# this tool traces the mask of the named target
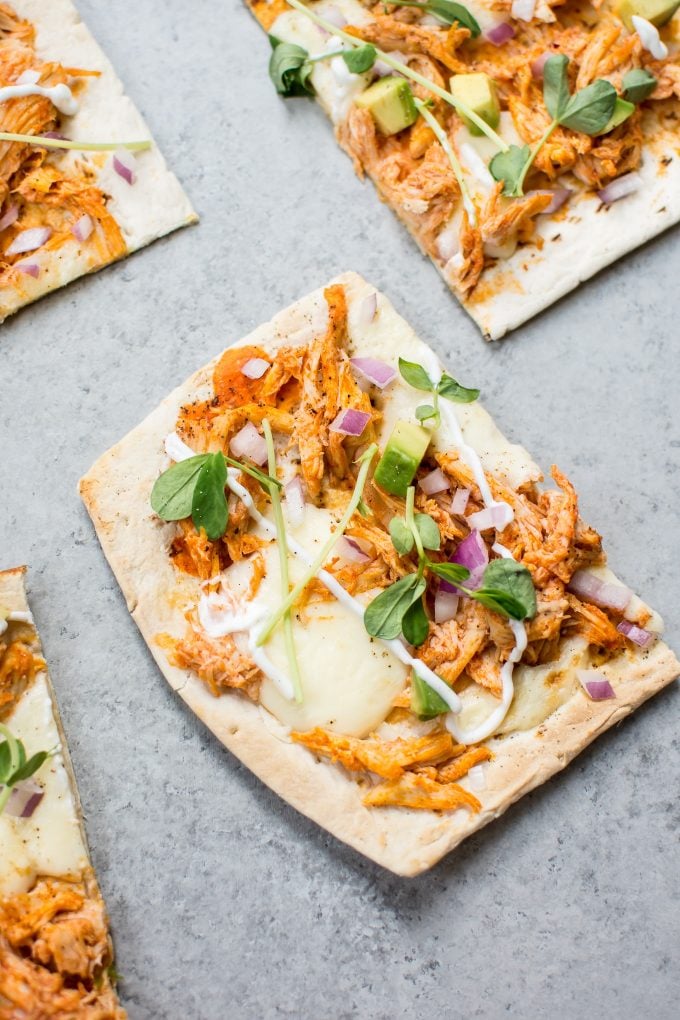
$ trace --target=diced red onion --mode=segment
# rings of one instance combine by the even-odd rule
[[[469,788],[474,791],[480,791],[487,788],[486,774],[488,767],[488,763],[480,763],[470,767],[467,774]]]
[[[430,472],[418,481],[418,485],[426,495],[433,495],[445,491],[450,488],[450,483],[441,468],[436,468]]]
[[[371,417],[369,413],[350,408],[346,408],[339,413],[329,427],[330,431],[353,437],[360,437],[363,433]]]
[[[251,422],[247,422],[245,426],[231,438],[230,449],[236,458],[245,457],[260,465],[264,464],[267,459],[267,451],[266,442]]]
[[[252,380],[258,380],[265,374],[270,367],[270,363],[264,359],[260,358],[252,358],[245,363],[241,369],[241,373],[248,378]]]
[[[637,191],[642,186],[642,180],[637,172],[631,172],[615,179],[604,188],[597,193],[601,201],[607,205],[611,204]]]
[[[350,359],[350,363],[358,372],[372,383],[381,389],[383,389],[393,382],[397,374],[396,370],[391,366],[381,360],[369,357],[357,357]]]
[[[515,36],[516,32],[514,27],[508,22],[501,22],[485,32],[484,36],[486,40],[496,46],[503,45]]]
[[[13,786],[5,808],[6,814],[25,819],[31,817],[44,796],[44,789],[38,784],[28,779]]]
[[[641,647],[646,648],[654,642],[656,635],[652,632],[643,628],[628,620],[623,620],[617,625],[617,630],[626,636],[632,642]]]
[[[370,561],[370,557],[365,551],[357,540],[345,535],[341,539],[337,547],[339,554],[346,559],[356,563],[365,563]]]
[[[455,493],[451,502],[450,513],[458,515],[463,515],[468,504],[471,494],[471,490],[467,488],[458,488]]]
[[[24,274],[38,279],[40,272],[40,267],[37,263],[22,261],[15,264],[15,268]]]
[[[533,19],[536,5],[536,0],[513,0],[511,8],[511,13],[513,18],[529,22]]]
[[[87,241],[94,229],[94,223],[92,219],[88,214],[84,214],[72,225],[71,232],[78,241],[83,242]]]
[[[1,231],[12,225],[18,219],[19,213],[19,207],[13,204],[8,206],[4,214],[0,219],[0,231]]]
[[[470,572],[468,579],[464,582],[466,589],[475,590],[481,585],[484,573],[489,561],[487,548],[479,532],[474,530],[459,544],[454,554],[449,558],[449,562],[459,564],[467,568]],[[444,591],[459,594],[459,589],[448,581],[440,580],[440,589]]]
[[[50,238],[53,230],[49,227],[36,227],[21,231],[14,239],[6,251],[6,255],[11,255],[20,254],[38,249]]]
[[[496,504],[470,515],[467,519],[470,526],[481,531],[493,528],[501,530],[508,524],[507,511],[504,505]]]
[[[325,20],[332,24],[337,28],[342,28],[348,24],[347,18],[345,16],[337,7],[328,7],[323,13]]]
[[[286,512],[290,522],[295,527],[302,523],[305,515],[306,506],[301,477],[297,476],[284,486]]]
[[[551,202],[541,211],[541,215],[549,215],[559,210],[568,200],[573,193],[573,189],[565,188],[559,188],[555,189],[541,189],[530,193],[534,194],[551,195]]]
[[[119,149],[114,153],[112,162],[115,172],[130,185],[134,185],[136,178],[136,170],[137,162],[134,156],[129,150],[123,149]]]
[[[373,292],[365,297],[358,306],[357,315],[357,324],[360,329],[366,329],[374,320],[377,313],[377,293]]]
[[[374,74],[378,77],[392,76],[399,77],[404,77],[401,73],[396,71],[382,60],[378,59],[375,62],[372,69]],[[393,59],[407,65],[412,56],[396,50],[391,50],[390,55]]]
[[[631,590],[622,585],[605,582],[587,570],[578,570],[569,581],[568,589],[575,594],[601,607],[623,612],[630,602],[632,595]]]
[[[434,618],[436,623],[443,623],[455,617],[458,610],[459,600],[459,596],[455,593],[444,590],[445,582],[441,582],[434,600]]]
[[[545,51],[536,60],[531,63],[531,72],[534,79],[538,80],[542,80],[546,61],[553,55],[557,55],[555,52]]]
[[[582,670],[578,669],[576,672],[579,681],[590,698],[595,701],[606,700],[617,697],[608,679],[600,672],[593,670]]]

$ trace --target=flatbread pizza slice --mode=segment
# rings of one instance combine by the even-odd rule
[[[51,683],[24,588],[25,567],[0,571],[0,1019],[68,1017],[81,1020],[124,1020],[126,1014],[118,1003],[107,914],[88,853],[78,793]]]
[[[660,639],[662,620],[608,570],[599,534],[580,519],[576,494],[567,477],[553,467],[554,486],[546,487],[527,451],[504,438],[469,387],[443,371],[436,357],[378,291],[350,272],[299,301],[194,374],[124,439],[101,457],[81,482],[80,491],[135,621],[169,684],[234,754],[289,803],[362,853],[400,875],[420,873],[527,792],[557,772],[597,736],[674,678],[680,665]]]
[[[680,220],[680,163],[677,152],[677,123],[680,112],[680,18],[674,16],[679,0],[604,0],[593,5],[550,0],[480,0],[383,3],[372,0],[246,0],[271,42],[269,73],[277,92],[284,96],[315,96],[331,119],[338,142],[349,155],[359,176],[372,178],[380,196],[400,218],[488,339],[498,339],[548,306],[601,269]]]
[[[173,230],[197,220],[190,203],[151,138],[147,125],[128,97],[114,69],[81,20],[72,0],[16,0],[11,4],[0,4],[0,320],[50,291],[118,260]]]

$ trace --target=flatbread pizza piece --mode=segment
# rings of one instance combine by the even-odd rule
[[[51,148],[22,141],[0,140],[0,321],[21,307],[83,275],[106,266],[166,234],[197,219],[189,201],[152,140],[148,127],[126,93],[112,66],[88,30],[71,0],[16,0],[11,4],[0,4],[0,131],[12,135],[50,137],[77,143],[116,143],[112,152]],[[151,144],[134,153],[123,147],[137,141]]]
[[[106,911],[88,853],[78,793],[50,679],[24,589],[25,567],[0,571],[0,809],[0,1019],[64,1017],[103,1020],[124,1020],[126,1015],[116,997],[112,947]]]
[[[645,6],[644,0],[608,0],[594,5],[528,0],[513,4],[488,0],[402,6],[365,0],[245,0],[272,41],[270,76],[279,93],[290,96],[314,95],[332,121],[337,140],[351,158],[359,176],[372,178],[380,197],[394,210],[487,338],[498,339],[550,305],[603,268],[680,220],[680,162],[677,151],[677,121],[680,110],[680,21],[675,0]]]
[[[232,752],[286,801],[362,853],[400,875],[416,875],[564,766],[596,737],[673,679],[680,670],[676,657],[661,641],[662,620],[608,571],[599,535],[579,518],[573,486],[555,467],[556,488],[545,488],[529,453],[505,439],[469,389],[442,371],[437,359],[382,294],[352,272],[297,302],[195,373],[124,439],[101,457],[80,483],[81,494],[136,623],[169,684]]]

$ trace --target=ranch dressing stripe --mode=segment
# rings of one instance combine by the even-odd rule
[[[467,732],[458,725],[453,713],[448,716],[446,726],[459,743],[470,744],[476,743],[490,736],[504,720],[511,705],[514,695],[513,673],[515,664],[519,662],[527,646],[526,627],[522,622],[510,619],[509,623],[515,639],[515,647],[501,670],[502,688],[501,703],[484,722]],[[463,459],[473,472],[486,508],[505,507],[504,523],[496,530],[503,530],[514,518],[513,509],[504,501],[494,500],[478,455],[475,450],[466,443],[455,411],[450,402],[443,400],[440,404],[440,412],[451,430]],[[427,351],[425,360],[427,369],[434,384],[438,384],[443,372],[434,355]],[[499,556],[509,559],[514,558],[508,549],[497,541],[492,548]]]
[[[41,86],[34,82],[27,81],[23,83],[0,87],[0,103],[15,98],[25,97],[33,95],[43,96],[51,100],[54,106],[65,116],[74,116],[79,110],[78,104],[69,87],[63,83],[52,86]]]

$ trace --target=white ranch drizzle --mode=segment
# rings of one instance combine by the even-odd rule
[[[0,103],[15,98],[37,95],[49,98],[55,107],[65,116],[74,116],[79,110],[78,104],[69,87],[62,83],[52,86],[41,86],[31,81],[25,81],[21,83],[0,87]]]
[[[381,641],[399,661],[413,669],[445,702],[452,712],[460,712],[462,704],[457,694],[439,677],[420,660],[411,655],[399,639]],[[223,630],[224,634],[243,629],[248,633],[248,649],[254,661],[274,682],[285,697],[292,701],[293,693],[291,680],[269,660],[261,647],[256,645],[258,625],[263,621],[261,617],[248,627],[232,625],[230,630]],[[228,468],[227,485],[231,492],[243,502],[253,520],[268,534],[276,540],[277,535],[275,526],[257,510],[248,490],[237,481],[238,469]],[[320,569],[316,576],[344,607],[363,619],[365,606],[347,592],[328,570]],[[164,447],[173,460],[183,460],[195,454],[174,432],[165,438]],[[289,534],[287,538],[289,550],[307,566],[311,565],[314,557]],[[234,621],[242,625],[245,621],[243,617],[234,615]],[[230,626],[225,620],[224,626]]]
[[[453,712],[447,717],[446,726],[459,743],[469,744],[476,743],[490,736],[503,721],[511,705],[514,694],[513,673],[515,664],[519,662],[527,646],[527,637],[525,625],[519,621],[509,620],[515,640],[515,647],[501,670],[502,690],[501,703],[483,723],[467,731],[458,725]],[[507,502],[494,500],[478,455],[475,450],[466,443],[455,411],[450,402],[443,400],[440,405],[441,414],[453,434],[455,443],[463,459],[471,469],[481,493],[486,508],[501,507],[506,509],[502,519],[499,514],[499,531],[514,519],[513,510]],[[439,382],[442,371],[435,357],[428,351],[425,360],[428,373],[435,384]],[[492,548],[496,553],[504,558],[513,558],[509,550],[497,541]]]

